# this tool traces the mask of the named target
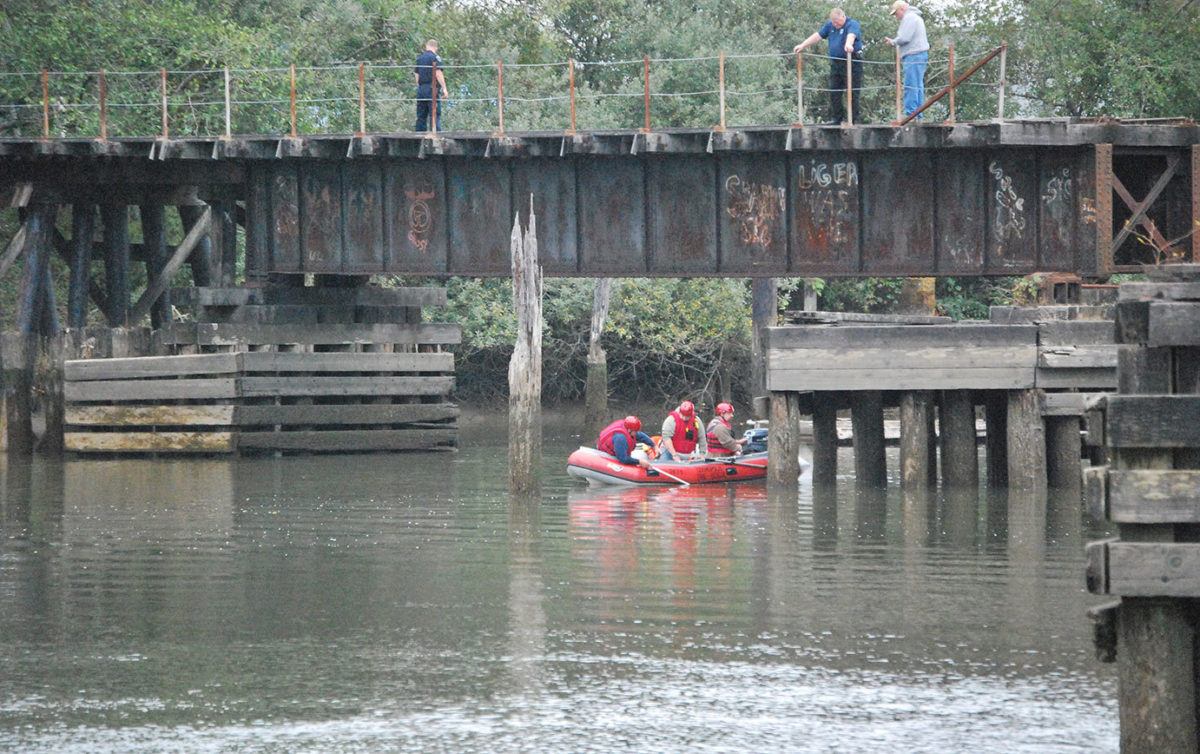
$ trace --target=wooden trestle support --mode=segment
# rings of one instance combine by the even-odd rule
[[[1196,663],[1200,589],[1200,264],[1148,269],[1151,282],[1122,284],[1117,311],[1117,334],[1120,346],[1118,391],[1096,403],[1089,426],[1092,441],[1106,448],[1110,463],[1085,471],[1085,498],[1093,516],[1117,524],[1118,537],[1088,544],[1087,584],[1092,593],[1119,597],[1117,601],[1093,609],[1098,657],[1118,663],[1121,749],[1127,752],[1195,751],[1200,747],[1197,708],[1200,665]]]

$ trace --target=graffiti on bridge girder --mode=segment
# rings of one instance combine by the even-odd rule
[[[407,240],[421,253],[426,253],[429,245],[429,236],[432,229],[433,219],[433,214],[428,202],[435,197],[435,192],[431,190],[423,190],[417,191],[405,191],[405,196],[410,202],[408,213],[408,227]]]
[[[726,180],[725,187],[729,195],[726,213],[738,223],[740,239],[744,245],[765,250],[770,248],[773,240],[772,228],[785,210],[785,193],[783,188],[766,184],[744,181],[735,173]]]

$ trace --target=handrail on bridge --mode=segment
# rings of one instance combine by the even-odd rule
[[[999,110],[999,119],[1003,119],[1007,43],[1005,42],[998,47],[991,51],[968,69],[961,77],[954,78],[954,56],[953,45],[950,49],[950,83],[936,94],[929,98],[919,107],[907,116],[892,123],[895,127],[901,127],[907,125],[934,104],[949,95],[951,99],[949,122],[954,122],[955,113],[954,104],[954,94],[958,86],[968,80],[993,59],[1000,55]],[[900,70],[898,62],[896,71],[899,78]]]
[[[112,130],[108,117],[113,108],[153,108],[160,111],[161,125],[158,138],[169,139],[171,132],[193,131],[198,135],[218,133],[229,139],[234,132],[234,106],[284,106],[287,125],[283,132],[295,139],[300,133],[297,104],[334,103],[344,111],[357,105],[357,128],[351,128],[359,137],[367,132],[368,103],[418,103],[421,99],[400,96],[392,89],[377,97],[368,95],[368,73],[373,70],[400,71],[409,67],[393,63],[372,64],[360,63],[343,65],[253,69],[218,68],[204,71],[104,71],[59,72],[44,69],[36,73],[0,72],[0,83],[12,77],[37,76],[41,95],[38,104],[20,102],[0,103],[0,108],[40,110],[41,139],[52,139],[52,113],[98,109],[98,140],[106,142]],[[468,81],[474,69],[491,70],[495,77],[477,87],[479,93],[471,93],[464,82],[461,96],[439,103],[436,88],[431,104],[430,130],[438,131],[438,111],[454,104],[478,103],[494,117],[491,127],[499,136],[506,133],[506,103],[544,103],[561,101],[565,110],[567,133],[576,133],[576,101],[624,97],[641,99],[641,131],[651,130],[652,100],[658,98],[714,97],[717,110],[712,120],[704,125],[723,131],[728,125],[728,98],[739,96],[783,94],[795,86],[795,126],[805,124],[803,57],[827,58],[837,66],[843,59],[812,53],[727,54],[722,50],[718,55],[683,58],[650,58],[617,61],[534,63],[506,63],[500,60],[487,64],[438,65],[447,71],[463,71]],[[950,99],[948,123],[956,119],[955,91],[990,61],[1000,56],[1000,81],[971,84],[982,87],[998,86],[998,117],[1004,119],[1006,43],[1001,44],[956,78],[954,42],[949,43],[949,57],[932,61],[941,66],[932,76],[949,75],[950,83],[908,116],[902,118],[902,63],[897,50],[895,64],[896,118],[890,125],[904,126],[948,95]],[[716,61],[716,80],[712,88],[692,86],[700,91],[652,91],[651,65],[681,63],[690,66]],[[640,76],[638,91],[577,91],[576,69],[638,64]],[[749,88],[727,87],[727,62],[757,59],[785,60],[795,55],[794,84],[787,81],[787,73],[776,72],[759,86]],[[322,83],[314,99],[298,99],[297,71],[356,71],[356,92],[340,94],[337,83]],[[196,75],[211,74],[220,77],[210,102],[187,100],[171,102],[168,87],[168,74],[186,74],[185,83]],[[51,77],[97,76],[98,103],[51,101]],[[540,74],[524,84],[540,89],[549,83],[549,89],[506,98],[505,69],[551,69],[567,66],[564,91]],[[112,102],[112,76],[128,79],[143,75],[155,77],[153,89],[142,93],[156,102],[130,101],[126,98]],[[262,95],[239,101],[232,96],[235,74],[256,74]],[[845,89],[847,115],[862,106],[851,99],[861,92],[892,89],[892,83]],[[272,98],[270,84],[260,77],[283,71],[287,78],[285,99]],[[184,107],[193,120],[193,128],[171,128],[171,107]],[[93,129],[87,120],[68,119],[61,135]],[[223,106],[223,117],[195,116],[197,107]],[[863,60],[875,66],[892,66],[892,61]],[[808,85],[809,91],[826,92],[841,91]],[[762,68],[758,68],[753,81],[762,81]],[[324,114],[320,118],[327,129],[331,123]]]

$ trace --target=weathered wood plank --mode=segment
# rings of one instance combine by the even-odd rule
[[[1111,395],[1106,399],[1105,432],[1108,445],[1114,448],[1175,448],[1200,447],[1200,396],[1188,395],[1161,395],[1145,396]]]
[[[1117,325],[1120,342],[1131,344],[1141,344],[1149,347],[1192,346],[1200,345],[1200,328],[1196,324],[1200,319],[1200,302],[1166,302],[1124,301],[1117,304]]]
[[[350,425],[401,424],[419,422],[436,422],[458,418],[460,411],[456,405],[447,403],[432,404],[336,404],[238,406],[233,409],[233,423],[241,427],[263,425]]]
[[[1136,597],[1200,597],[1200,543],[1160,542],[1135,542],[1111,541],[1107,544],[1107,594]]]
[[[129,358],[69,360],[64,363],[65,379],[69,382],[78,381],[111,380],[211,374],[230,374],[238,371],[238,355],[233,353],[222,353],[155,357],[137,357]]]
[[[89,453],[230,453],[234,450],[233,434],[229,432],[123,432],[112,433],[90,432],[67,432],[65,436],[65,449],[72,452]]]
[[[784,320],[790,323],[807,324],[832,324],[847,323],[889,325],[954,325],[954,320],[950,317],[926,315],[894,314],[795,310],[784,311]]]
[[[1065,392],[1061,393],[1045,393],[1042,397],[1042,416],[1082,416],[1086,411],[1089,404],[1103,394],[1092,392]]]
[[[773,391],[884,390],[998,389],[1031,389],[1035,383],[1035,372],[1031,358],[1028,367],[896,370],[884,368],[840,371],[812,370],[768,370],[768,389]]]
[[[1108,580],[1109,576],[1108,554],[1108,545],[1118,540],[1114,538],[1089,542],[1085,547],[1086,563],[1085,569],[1086,587],[1091,594],[1109,594]]]
[[[965,343],[961,346],[949,345],[935,347],[907,346],[901,342],[891,347],[772,348],[767,351],[768,369],[826,371],[878,369],[886,365],[891,370],[981,369],[1002,369],[1014,367],[1032,367],[1038,358],[1038,350],[1032,345],[994,347],[985,346],[975,347]],[[1116,356],[1114,351],[1112,367],[1115,367]]]
[[[438,287],[413,287],[383,288],[375,286],[366,286],[353,288],[303,287],[279,287],[250,288],[196,287],[172,289],[172,294],[182,305],[212,307],[259,305],[345,306],[440,307],[447,304],[447,289]]]
[[[1083,497],[1085,504],[1085,509],[1092,518],[1098,521],[1108,519],[1107,493],[1106,489],[1108,470],[1103,466],[1084,468],[1083,475]]]
[[[325,451],[415,450],[449,446],[456,441],[457,429],[408,429],[404,430],[383,430],[256,432],[242,432],[237,435],[237,447],[241,449]]]
[[[234,423],[235,407],[231,405],[170,405],[148,406],[70,406],[66,408],[65,423],[70,426],[226,426]]]
[[[1068,320],[1042,322],[1038,323],[1039,346],[1076,346],[1113,344],[1115,340],[1115,324],[1111,321]]]
[[[240,370],[246,372],[286,372],[295,371],[328,373],[345,372],[448,372],[454,370],[454,355],[450,353],[303,353],[271,352],[246,352],[239,354]]]
[[[1118,291],[1119,301],[1153,300],[1154,299],[1180,301],[1200,301],[1200,282],[1127,282],[1121,284]]]
[[[1105,368],[1116,369],[1118,360],[1118,348],[1115,344],[1110,346],[1096,345],[1040,347],[1037,353],[1037,362],[1039,367],[1060,368]]]
[[[767,349],[818,348],[879,348],[900,350],[920,348],[957,347],[999,347],[1029,345],[1034,346],[1037,342],[1037,327],[1030,325],[951,325],[926,327],[904,326],[856,326],[834,327],[789,326],[767,328]]]
[[[1090,368],[1040,368],[1036,370],[1035,379],[1036,386],[1043,389],[1071,389],[1090,390],[1111,389],[1117,387],[1118,379],[1116,368],[1094,367]]]
[[[240,377],[240,395],[244,397],[355,396],[390,396],[441,395],[449,393],[453,388],[455,378],[450,376],[394,377],[353,377],[341,376],[334,378],[315,376],[292,376],[288,377]]]
[[[237,378],[212,378],[207,379],[115,380],[103,381],[67,382],[64,386],[65,400],[70,403],[78,402],[176,400],[201,399],[224,399],[238,397]]]
[[[1119,523],[1142,524],[1169,523],[1200,523],[1200,470],[1113,470],[1108,472],[1106,490],[1107,510],[1112,521]]]
[[[436,344],[456,344],[461,342],[461,327],[451,324],[356,325],[350,324],[291,325],[252,325],[207,323],[183,325],[176,322],[162,331],[163,342],[168,345],[254,345],[287,344],[321,345],[355,343]]]

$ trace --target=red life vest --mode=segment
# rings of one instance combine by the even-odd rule
[[[708,451],[710,455],[733,455],[734,452],[725,448],[712,429],[716,422],[721,422],[728,429],[732,430],[732,426],[728,421],[717,415],[710,424],[706,435],[708,446]]]
[[[623,418],[613,422],[602,430],[598,438],[596,445],[597,449],[610,454],[616,456],[615,447],[613,443],[614,436],[618,434],[624,435],[627,440],[627,448],[630,453],[635,448],[635,439],[632,434],[625,429]]]
[[[699,440],[695,417],[693,416],[690,422],[686,420],[679,413],[677,409],[669,413],[675,422],[675,433],[671,439],[675,451],[681,454],[691,454],[698,445]]]

